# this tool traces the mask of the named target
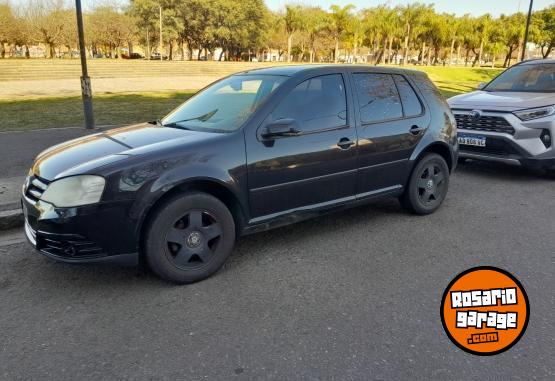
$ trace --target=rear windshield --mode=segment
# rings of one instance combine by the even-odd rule
[[[525,92],[555,92],[555,64],[526,64],[514,66],[502,73],[486,86],[483,90],[495,92],[498,91]]]

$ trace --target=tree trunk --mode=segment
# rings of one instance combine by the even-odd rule
[[[358,44],[355,43],[354,45],[353,54],[353,63],[356,63],[358,51]]]
[[[419,64],[423,65],[425,62],[426,48],[426,44],[424,40],[422,43],[421,51],[421,55],[420,53],[418,60]]]
[[[339,39],[337,36],[335,39],[334,57],[334,63],[336,63],[338,62],[339,44]]]
[[[481,64],[483,51],[484,39],[481,39],[478,55],[478,65],[480,66]]]
[[[291,56],[292,38],[292,34],[289,34],[287,37],[287,62],[291,62]]]
[[[193,50],[190,44],[187,44],[188,56],[188,60],[191,61],[192,61],[193,57]]]
[[[0,41],[0,58],[4,59],[5,57],[5,43],[2,41]]]
[[[492,59],[491,68],[494,68],[495,66],[496,55],[494,54],[492,54]]]
[[[518,42],[518,47],[516,59],[516,62],[519,62],[521,58],[522,46],[523,42],[521,41]]]
[[[55,49],[53,44],[50,43],[48,44],[49,48],[49,58],[52,59],[55,57]]]
[[[510,47],[508,52],[505,58],[503,66],[503,67],[507,68],[510,63],[511,57],[513,52],[513,48],[511,47]]]
[[[168,60],[172,60],[173,58],[173,44],[174,46],[173,40],[170,39],[168,42],[169,44],[169,49]]]
[[[179,46],[181,57],[181,61],[184,61],[185,57],[184,42],[182,38],[180,38],[179,42]]]
[[[460,61],[460,56],[461,46],[460,41],[457,47],[457,63],[456,61],[457,65],[458,65]]]
[[[543,46],[542,48],[543,58],[546,59],[550,54],[553,48],[553,44],[550,43],[545,52],[544,54],[543,51]]]
[[[452,65],[453,55],[454,47],[455,43],[455,39],[453,38],[451,42],[449,58],[449,62],[448,66],[450,66]]]
[[[393,36],[390,36],[389,39],[388,50],[387,59],[387,63],[390,64],[391,64],[392,52]]]
[[[29,47],[27,44],[24,45],[25,49],[25,56],[28,60],[30,58],[30,54]]]
[[[197,60],[200,61],[200,59],[202,52],[203,49],[199,47],[197,55]]]
[[[150,60],[151,53],[150,50],[149,31],[148,27],[146,30],[146,38],[147,48],[146,50],[147,60]]]
[[[410,24],[407,24],[407,29],[404,42],[404,56],[403,58],[402,65],[404,65],[407,63],[408,59],[408,46],[409,42],[410,28],[411,30]]]

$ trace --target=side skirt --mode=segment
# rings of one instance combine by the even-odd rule
[[[258,217],[250,220],[247,226],[242,229],[241,235],[246,235],[264,231],[288,225],[309,219],[358,206],[401,195],[404,188],[400,185],[390,187],[354,196],[342,198],[324,203],[315,204],[265,216]]]

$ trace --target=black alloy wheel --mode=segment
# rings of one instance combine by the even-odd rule
[[[214,196],[201,192],[188,192],[182,195],[178,195],[166,201],[154,211],[148,222],[147,234],[143,248],[145,257],[150,268],[161,278],[178,283],[192,283],[207,278],[219,269],[233,250],[236,234],[233,216],[225,204]]]
[[[184,268],[197,268],[208,263],[213,257],[222,234],[222,228],[220,223],[208,211],[202,210],[192,210],[178,219],[168,231],[166,235],[166,240],[168,247],[167,253],[169,258],[177,267]]]
[[[400,200],[404,208],[413,213],[418,214],[428,214],[432,213],[440,207],[447,194],[449,183],[449,168],[442,156],[434,153],[429,153],[422,157],[414,168],[408,183]]]

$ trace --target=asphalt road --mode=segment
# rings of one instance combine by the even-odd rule
[[[138,275],[133,267],[64,265],[51,262],[15,239],[0,245],[0,379],[210,379],[339,380],[554,379],[555,375],[555,270],[555,180],[540,177],[517,168],[488,164],[470,163],[461,167],[452,179],[450,192],[443,207],[434,215],[421,218],[405,214],[394,200],[324,217],[242,239],[226,267],[208,280],[189,286],[172,286],[150,275]],[[531,316],[525,337],[507,352],[495,356],[483,357],[467,354],[452,344],[442,330],[439,313],[441,295],[451,279],[465,269],[481,265],[492,265],[511,271],[522,283],[530,298]]]

